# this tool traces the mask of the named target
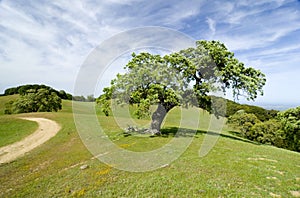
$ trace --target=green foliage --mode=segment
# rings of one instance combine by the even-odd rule
[[[225,112],[224,105],[219,109],[220,100],[215,100],[212,102],[207,96],[208,93],[215,90],[221,90],[224,92],[229,88],[233,90],[233,95],[237,98],[242,95],[246,97],[249,100],[253,100],[257,97],[258,93],[263,94],[262,89],[266,82],[265,75],[258,70],[256,70],[250,67],[245,67],[243,63],[234,58],[234,53],[229,51],[224,44],[218,41],[196,41],[196,48],[188,48],[179,52],[192,63],[192,67],[188,69],[186,68],[181,68],[188,71],[186,76],[189,81],[194,82],[194,94],[196,95],[198,102],[198,106],[216,115],[224,116]],[[216,106],[212,105],[218,102]]]
[[[103,100],[103,102],[101,102],[101,106],[100,110],[107,116],[109,116],[109,115],[111,111],[110,104],[109,105],[109,100]]]
[[[300,107],[296,107],[298,108],[294,108],[278,113],[278,117],[282,126],[279,132],[280,132],[283,137],[284,146],[288,149],[296,151],[300,151]]]
[[[20,96],[15,94],[15,95],[4,96],[0,96],[0,115],[1,115],[5,114],[5,110],[9,102],[16,99],[20,97]]]
[[[12,100],[6,103],[5,104],[4,114],[12,114],[13,112],[13,103],[16,101]]]
[[[16,101],[11,101],[6,104],[5,114],[25,113],[34,112],[46,112],[57,111],[61,109],[62,107],[61,102],[62,102],[60,97],[54,92],[52,92],[46,89],[39,89],[37,90],[29,90],[23,95],[18,99],[14,100]]]
[[[260,121],[254,114],[250,114],[246,113],[242,110],[240,110],[233,115],[229,117],[227,122],[232,126],[240,130],[242,134],[242,136],[252,140],[256,139],[255,138],[251,132],[251,128],[256,124],[261,122]]]
[[[87,99],[83,96],[73,96],[72,99],[74,101],[78,101],[85,102],[86,100]]]
[[[109,87],[103,89],[104,94],[103,94],[98,98],[96,99],[96,103],[99,104],[100,104],[100,109],[106,116],[110,116],[109,115],[111,111],[111,107],[110,103],[112,98],[112,93],[114,89],[113,83],[112,81],[112,85],[113,86]]]
[[[88,102],[92,102],[96,101],[96,100],[93,95],[88,95],[87,97],[81,96],[73,96],[72,99],[74,101]]]
[[[250,67],[245,67],[244,63],[240,62],[234,57],[234,53],[229,51],[224,44],[218,41],[206,41],[202,40],[196,42],[196,48],[190,48],[186,50],[182,50],[181,53],[191,61],[196,67],[196,73],[190,73],[193,77],[196,82],[195,86],[202,86],[202,83],[205,82],[205,84],[220,83],[223,90],[225,93],[225,89],[229,88],[233,90],[233,95],[237,98],[242,95],[248,99],[253,100],[257,97],[258,93],[263,94],[262,88],[265,84],[266,80],[265,75],[258,70]]]
[[[4,95],[7,95],[5,96],[10,95],[19,94],[18,89],[17,87],[12,87],[14,88],[9,88],[5,90]]]
[[[255,141],[260,143],[273,145],[278,147],[300,152],[300,107],[296,108],[287,110],[283,112],[279,112],[277,117],[264,122],[259,121],[255,115],[246,113],[244,110],[240,110],[235,114],[228,118],[228,123],[232,126],[237,128],[241,130],[242,135],[248,139]]]
[[[180,105],[182,99],[181,95],[187,90],[188,84],[183,78],[183,74],[174,69],[177,67],[181,67],[181,65],[189,64],[190,63],[181,56],[167,55],[163,57],[159,55],[152,55],[148,53],[142,53],[137,55],[135,54],[132,55],[132,60],[127,64],[125,68],[128,71],[122,75],[118,74],[116,79],[112,83],[112,87],[104,89],[104,94],[97,99],[97,101],[101,106],[102,109],[107,115],[109,106],[106,101],[116,97],[118,103],[123,103],[138,104],[135,114],[137,117],[141,118],[148,115],[150,106],[154,104],[160,103],[168,110],[169,110],[176,106]]]
[[[68,100],[72,100],[72,95],[68,93],[67,94],[64,90],[60,90],[58,93],[56,90],[54,92],[62,99]]]
[[[134,114],[138,119],[145,118],[149,117],[150,115],[149,108],[150,110],[151,103],[150,105],[150,100],[146,99],[142,100],[137,105],[138,108],[137,109],[134,113]]]
[[[173,53],[165,56],[153,55],[148,53],[132,54],[132,58],[125,67],[126,73],[117,75],[117,78],[112,81],[110,87],[104,89],[104,94],[97,99],[97,103],[99,103],[103,112],[108,115],[110,111],[107,100],[114,99],[119,103],[139,104],[135,115],[140,118],[148,115],[150,106],[158,103],[158,109],[153,113],[151,128],[156,118],[157,120],[157,131],[160,126],[160,124],[165,115],[173,108],[180,105],[187,107],[192,106],[200,107],[217,116],[225,116],[225,107],[220,99],[212,100],[208,93],[219,90],[224,91],[229,88],[232,89],[235,97],[244,95],[250,100],[254,100],[259,93],[263,94],[262,89],[266,81],[265,75],[258,70],[251,68],[247,68],[235,58],[233,53],[228,50],[225,45],[218,41],[196,41],[196,48],[190,48],[182,50],[178,53]]]
[[[4,95],[11,95],[15,94],[26,95],[29,90],[33,90],[36,92],[40,89],[45,89],[51,92],[51,93],[53,92],[62,99],[68,100],[72,100],[72,95],[68,93],[67,93],[63,90],[58,91],[48,86],[44,85],[32,84],[33,85],[29,84],[27,85],[23,85],[16,87],[9,88],[4,91]]]
[[[88,95],[86,99],[88,103],[89,102],[95,102],[96,99],[95,99],[94,95]]]
[[[254,140],[263,144],[268,144],[273,145],[278,147],[282,147],[281,142],[282,142],[282,138],[279,132],[277,131],[279,130],[281,126],[278,120],[272,119],[274,120],[269,120],[265,122],[256,123],[251,129],[249,132],[249,139]]]
[[[283,140],[282,133],[279,132],[281,125],[277,119],[273,119],[263,122],[262,122],[253,114],[249,114],[244,111],[245,110],[240,110],[235,114],[233,115],[228,118],[228,122],[231,126],[235,127],[241,131],[241,135],[246,138],[250,140],[258,142],[264,144],[268,144],[273,145],[279,147],[285,148],[283,144]]]

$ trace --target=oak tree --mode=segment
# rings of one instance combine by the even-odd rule
[[[96,100],[101,106],[101,110],[108,116],[110,107],[109,102],[112,98],[120,103],[137,104],[137,109],[135,113],[139,118],[149,114],[151,105],[158,106],[151,116],[152,120],[148,133],[160,135],[161,124],[167,113],[173,108],[181,105],[187,107],[193,105],[204,109],[217,116],[221,116],[225,115],[224,108],[220,108],[220,105],[213,105],[212,98],[208,95],[213,91],[220,90],[224,92],[228,89],[233,90],[234,97],[244,96],[250,100],[254,100],[259,93],[263,94],[262,89],[266,81],[265,76],[262,72],[251,67],[245,67],[244,64],[234,57],[234,53],[229,51],[224,44],[218,41],[196,41],[196,47],[180,50],[182,51],[162,56],[148,53],[132,54],[132,58],[125,67],[126,72],[123,74],[118,74],[116,78],[111,82],[111,86],[104,89],[103,94]]]

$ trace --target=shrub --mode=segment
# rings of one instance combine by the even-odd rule
[[[251,129],[249,133],[252,140],[259,142],[263,144],[277,145],[280,143],[281,139],[282,138],[278,132],[281,126],[278,120],[273,119],[265,122],[256,123]]]
[[[54,92],[50,92],[49,90],[45,89],[40,89],[38,90],[29,90],[17,100],[8,102],[6,105],[5,113],[7,114],[18,113],[39,112],[46,112],[57,111],[61,109],[62,107],[61,102],[61,98]]]
[[[251,128],[256,124],[261,122],[254,114],[250,114],[246,113],[242,110],[240,110],[233,115],[229,117],[227,122],[232,126],[235,128],[239,129],[241,131],[242,135],[243,136],[249,139],[252,139],[253,134],[250,133]]]
[[[286,148],[290,150],[299,151],[300,151],[300,107],[296,107],[298,108],[289,109],[283,112],[278,113],[278,117],[280,120],[281,124],[281,128],[279,132],[283,138],[283,143],[285,147]]]
[[[242,135],[248,139],[259,142],[263,144],[268,144],[287,149],[300,152],[300,107],[296,108],[287,110],[283,112],[279,112],[276,119],[271,119],[267,121],[263,122],[259,121],[257,117],[253,114],[246,113],[244,110],[240,110],[236,113],[228,118],[228,123],[232,126],[241,130]],[[270,112],[274,116],[275,112]]]

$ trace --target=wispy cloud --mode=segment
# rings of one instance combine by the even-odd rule
[[[211,32],[211,35],[214,36],[216,31],[216,21],[215,21],[212,19],[208,17],[207,17],[206,21]]]
[[[237,3],[233,2],[232,3],[228,2],[224,4],[220,2],[214,2],[213,8],[208,11],[214,18],[222,28],[222,30],[216,33],[213,38],[223,41],[233,50],[240,50],[264,47],[273,43],[292,32],[300,29],[300,15],[298,9],[292,6],[283,6],[281,1],[260,1],[256,2],[241,1],[237,1]],[[288,0],[285,4],[289,4]]]

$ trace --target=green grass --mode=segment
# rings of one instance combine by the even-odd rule
[[[33,132],[38,128],[38,124],[35,122],[21,119],[13,117],[7,116],[3,116],[1,117],[0,118],[0,147],[13,143],[22,139],[28,135]]]
[[[5,105],[6,103],[12,100],[14,100],[18,98],[20,96],[18,95],[10,95],[8,96],[0,96],[0,115],[4,115]]]
[[[0,165],[0,197],[271,197],[271,193],[287,197],[291,197],[290,191],[300,191],[300,153],[293,152],[264,145],[259,145],[229,134],[225,128],[217,143],[208,155],[202,158],[197,155],[206,134],[203,132],[208,125],[209,117],[205,112],[201,112],[200,129],[189,147],[180,158],[164,168],[142,173],[127,172],[116,169],[100,162],[89,153],[79,137],[74,124],[70,101],[64,101],[64,106],[62,111],[54,113],[34,113],[21,115],[31,117],[44,117],[57,121],[62,127],[61,131],[50,140],[14,162]],[[141,137],[132,135],[125,137],[112,117],[98,116],[99,120],[110,139],[120,146],[129,150],[144,151],[157,148],[172,140],[174,131],[179,124],[175,122],[181,118],[178,113],[179,109],[174,109],[168,117],[165,123],[165,135],[161,137]],[[147,125],[149,120],[134,120],[137,124]],[[88,169],[82,170],[78,167],[84,164],[90,165]],[[1,116],[0,120],[8,118],[6,116]],[[191,110],[191,117],[195,113]],[[15,115],[10,117],[16,119]],[[126,118],[122,118],[125,123]]]

